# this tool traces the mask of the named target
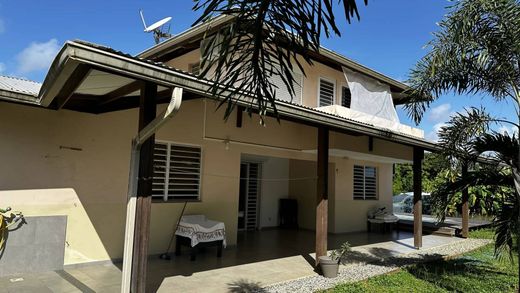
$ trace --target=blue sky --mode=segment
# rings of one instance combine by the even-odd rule
[[[193,0],[162,0],[158,1],[112,0],[69,1],[57,0],[50,1],[26,0],[0,0],[0,74],[20,76],[39,81],[43,80],[50,62],[63,43],[68,40],[81,39],[109,46],[128,53],[135,54],[154,44],[152,37],[144,33],[138,12],[140,8],[144,9],[146,20],[150,23],[166,16],[173,16],[171,33],[178,33],[188,28],[200,13],[191,11]],[[446,12],[445,8],[450,2],[441,0],[424,0],[420,1],[398,0],[387,1],[381,0],[372,0],[367,7],[361,7],[361,21],[355,21],[351,24],[341,23],[342,36],[323,40],[323,45],[380,72],[399,80],[405,80],[410,69],[426,52],[424,46],[431,38],[431,33],[437,29],[436,22],[440,21]],[[427,138],[435,139],[434,130],[446,121],[451,113],[460,111],[465,107],[483,105],[496,116],[512,119],[516,116],[513,104],[504,102],[496,103],[490,97],[447,95],[435,102],[425,116],[419,127],[424,128]],[[412,125],[405,111],[399,109],[398,113],[403,123]]]

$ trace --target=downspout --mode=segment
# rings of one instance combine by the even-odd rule
[[[128,194],[127,211],[125,233],[121,290],[122,293],[129,293],[131,286],[131,276],[134,238],[135,230],[135,221],[137,194],[137,190],[139,163],[140,150],[143,143],[154,134],[169,120],[178,112],[182,102],[182,97],[183,89],[178,87],[173,89],[171,100],[166,110],[160,115],[152,121],[135,136],[132,140],[129,180]]]

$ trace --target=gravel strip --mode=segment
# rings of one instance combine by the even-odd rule
[[[466,239],[457,242],[405,254],[383,258],[367,253],[367,251],[362,249],[354,249],[352,254],[351,263],[340,266],[338,277],[334,278],[327,278],[317,275],[271,285],[263,288],[261,292],[283,293],[288,292],[313,292],[331,288],[339,284],[363,280],[371,277],[391,272],[403,267],[417,263],[443,258],[452,258],[485,245],[492,242],[491,240],[483,239]]]

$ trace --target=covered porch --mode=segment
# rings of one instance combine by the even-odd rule
[[[57,60],[66,60],[52,68],[44,87],[43,97],[40,102],[42,106],[97,114],[139,107],[139,129],[141,133],[136,137],[142,140],[144,146],[134,156],[141,166],[132,170],[131,182],[134,193],[130,194],[126,227],[123,278],[123,291],[144,292],[146,285],[153,289],[189,287],[204,280],[209,286],[222,289],[231,282],[240,282],[228,278],[240,276],[257,278],[254,282],[269,284],[314,274],[316,262],[311,253],[316,253],[319,257],[345,240],[357,246],[380,243],[387,252],[405,252],[437,245],[441,239],[455,241],[450,238],[422,237],[421,216],[421,163],[424,150],[436,148],[431,143],[401,134],[394,133],[322,112],[288,103],[279,103],[278,111],[282,120],[312,129],[310,133],[315,136],[305,139],[311,146],[305,149],[313,151],[300,156],[314,156],[317,165],[316,180],[313,188],[316,192],[313,209],[316,213],[313,231],[299,231],[295,234],[277,230],[238,234],[237,246],[224,252],[225,257],[218,261],[211,252],[193,264],[188,256],[166,263],[154,259],[147,261],[150,238],[150,219],[152,211],[151,186],[148,179],[153,177],[153,132],[149,126],[156,122],[157,104],[168,103],[174,87],[181,90],[176,97],[185,100],[196,100],[207,97],[208,81],[199,79],[192,75],[116,52],[107,48],[81,43],[68,43]],[[414,175],[415,211],[414,233],[401,233],[397,235],[349,234],[328,234],[329,216],[329,151],[341,144],[354,144],[369,152],[388,143],[402,146],[413,151]],[[229,139],[208,137],[204,127],[202,138],[208,144],[219,144],[228,148]],[[236,111],[236,123],[233,132],[239,132],[242,125],[242,111]],[[106,272],[120,283],[121,272]],[[227,150],[220,149],[213,155],[225,155]],[[274,267],[284,271],[291,268],[287,274],[269,268]],[[230,141],[238,145],[249,144],[241,141]],[[266,268],[248,266],[266,264]],[[334,137],[341,137],[344,141],[334,141]],[[248,101],[242,101],[239,107],[244,106]],[[293,151],[285,147],[284,152]],[[222,97],[209,97],[217,100]]]
[[[246,289],[259,289],[274,284],[310,276],[317,275],[314,268],[314,231],[269,229],[255,232],[241,232],[236,246],[225,249],[223,258],[216,258],[215,248],[209,248],[198,256],[195,262],[191,261],[187,253],[168,261],[162,260],[155,256],[150,256],[148,262],[146,292],[242,292]],[[0,279],[3,288],[10,290],[29,290],[33,292],[120,292],[121,284],[121,263],[113,264],[106,262],[97,264],[69,266],[62,271],[56,271],[7,277]],[[387,234],[369,233],[328,234],[329,249],[335,248],[345,241],[349,241],[354,247],[349,263],[369,263],[377,260],[403,256],[416,251],[413,246],[413,234],[408,232],[396,232]],[[465,239],[432,235],[425,235],[423,239],[423,249],[427,250],[464,241]]]

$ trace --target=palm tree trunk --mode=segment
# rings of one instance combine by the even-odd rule
[[[520,238],[520,185],[520,175],[518,171],[519,170],[513,170],[516,190],[517,208],[516,207],[517,215],[517,221],[516,226],[517,230],[516,237],[516,245],[518,260],[517,259],[518,266],[518,271],[520,276],[520,244],[519,246]],[[520,292],[520,278],[519,278],[516,290],[516,292]],[[519,139],[519,146],[520,144],[520,137]],[[520,147],[519,149],[519,156],[520,154]],[[519,167],[520,165],[520,158],[519,160]]]
[[[518,272],[520,277],[520,243],[519,245],[520,239],[520,176],[519,172],[520,164],[520,126],[518,126],[517,133],[518,146],[519,146],[518,153],[519,151],[518,160],[518,165],[512,170],[513,172],[516,192],[517,206],[517,221],[516,226],[517,230],[516,241],[516,245],[518,260],[517,259],[518,267]],[[517,86],[513,83],[513,88],[515,92],[515,96],[517,105],[517,111],[520,111],[520,93]],[[516,290],[516,292],[520,292],[520,278],[519,278]],[[519,122],[518,125],[520,125],[520,112],[516,112],[519,116],[517,121]],[[518,65],[520,66],[520,61],[518,61]]]
[[[520,177],[519,170],[515,168],[517,170],[513,170],[515,185],[516,189],[517,207],[516,212],[517,210],[517,221],[516,226],[517,230],[516,241],[516,246],[518,258],[517,262],[518,264],[518,271],[520,276],[520,243],[519,245],[520,239]],[[516,292],[520,292],[520,278],[519,278],[517,286]],[[517,166],[520,166],[520,146],[519,149],[519,165]],[[519,147],[520,145],[520,137],[519,135],[518,141],[519,139]],[[520,131],[519,134],[520,135]]]

